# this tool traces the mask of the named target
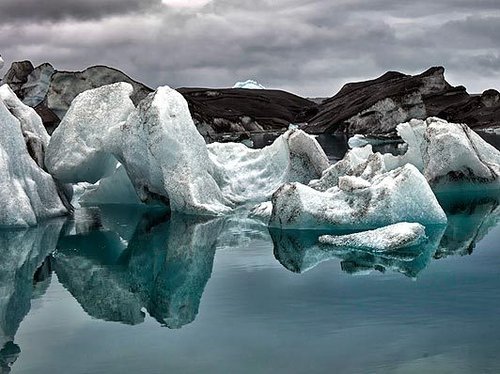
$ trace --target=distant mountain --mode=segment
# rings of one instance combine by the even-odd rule
[[[433,67],[418,75],[412,76],[397,72],[389,72],[373,80],[346,84],[337,94],[329,98],[306,99],[284,91],[266,89],[255,81],[238,82],[236,88],[215,89],[211,88],[178,88],[188,102],[191,113],[199,131],[207,141],[221,141],[228,133],[235,134],[228,139],[236,139],[248,136],[248,132],[284,131],[291,124],[299,124],[305,131],[316,134],[337,132],[355,134],[394,135],[396,125],[414,118],[420,119],[436,116],[452,122],[464,123],[474,128],[498,127],[500,122],[500,93],[492,88],[479,95],[470,95],[463,86],[452,86],[444,79],[444,67]],[[55,129],[77,95],[86,90],[117,82],[129,82],[134,88],[132,99],[135,106],[153,90],[116,69],[105,66],[94,66],[78,72],[58,71],[47,63],[34,67],[30,61],[14,62],[5,75],[2,83],[8,83],[24,103],[33,107],[42,118],[49,133]]]
[[[469,95],[463,86],[453,87],[444,79],[444,67],[433,67],[418,75],[413,76],[395,72],[388,72],[376,79],[367,81],[346,84],[336,95],[320,103],[318,114],[311,118],[307,125],[302,128],[311,133],[340,132],[366,134],[393,134],[397,124],[408,121],[413,118],[422,119],[432,116],[436,116],[451,122],[465,123],[471,127],[476,128],[497,126],[500,122],[500,93],[495,90],[487,90],[481,95]]]

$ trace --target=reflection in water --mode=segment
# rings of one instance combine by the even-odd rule
[[[322,233],[307,231],[291,231],[271,230],[274,246],[274,254],[276,258],[284,267],[293,272],[302,273],[315,267],[322,262],[336,258],[341,259],[341,269],[350,274],[361,273],[376,270],[382,272],[389,270],[401,273],[409,277],[414,278],[426,267],[437,248],[444,231],[444,227],[426,227],[426,233],[428,240],[420,245],[393,252],[376,253],[348,248],[337,248],[333,249],[329,246],[320,244],[317,240]],[[338,232],[339,235],[346,232]]]
[[[500,217],[500,197],[497,193],[493,193],[488,196],[477,196],[473,194],[469,194],[465,196],[461,194],[448,195],[439,199],[448,217],[448,226],[443,236],[438,250],[435,255],[435,258],[442,258],[451,255],[467,255],[472,253],[475,246],[491,229],[495,227]]]
[[[55,258],[55,269],[60,281],[78,301],[87,313],[93,317],[109,321],[117,321],[129,324],[138,324],[144,320],[143,307],[160,323],[172,328],[178,328],[193,321],[197,313],[201,297],[206,284],[211,275],[215,250],[215,244],[222,226],[221,219],[196,218],[159,212],[147,212],[141,216],[132,235],[127,234],[123,237],[105,223],[109,216],[99,218],[99,230],[81,231],[61,238]]]
[[[470,254],[476,244],[497,224],[500,212],[499,196],[476,197],[472,195],[456,197],[449,195],[439,199],[449,218],[448,227],[426,227],[428,241],[418,246],[392,253],[374,253],[346,248],[333,250],[318,245],[319,232],[269,230],[260,222],[248,218],[244,215],[222,218],[194,218],[158,210],[145,211],[106,207],[78,211],[76,217],[65,224],[59,219],[35,228],[15,231],[0,231],[0,368],[0,373],[9,371],[22,349],[13,342],[21,321],[29,313],[31,299],[42,296],[50,283],[52,271],[56,272],[60,282],[73,296],[91,317],[133,325],[144,322],[146,311],[161,324],[170,328],[179,328],[195,320],[206,284],[211,276],[216,248],[241,248],[257,241],[273,241],[275,258],[288,270],[299,273],[312,269],[324,260],[339,259],[342,271],[351,274],[375,271],[394,271],[414,279],[432,260],[451,255]]]
[[[0,291],[0,372],[9,372],[11,366],[20,353],[20,349],[13,341],[20,324],[29,311],[32,298],[43,293],[46,287],[39,287],[38,282],[46,282],[47,278],[44,275],[44,270],[38,270],[48,255],[55,250],[63,220],[54,220],[49,223],[33,228],[10,231],[0,231]]]
[[[408,251],[391,253],[375,253],[347,248],[333,250],[319,244],[318,239],[323,232],[289,230],[285,231],[271,229],[275,257],[284,267],[293,272],[302,273],[315,267],[322,262],[335,258],[341,259],[341,270],[351,274],[375,270],[382,272],[389,270],[399,272],[413,278],[429,264],[431,257],[437,259],[452,255],[460,255],[471,254],[475,246],[490,230],[496,226],[500,218],[500,197],[497,191],[492,191],[490,195],[458,194],[449,194],[445,196],[440,196],[439,200],[448,217],[448,223],[446,227],[426,227],[427,242]],[[349,232],[337,232],[337,234],[344,234]]]

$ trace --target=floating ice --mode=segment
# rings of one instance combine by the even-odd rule
[[[142,101],[136,110],[129,98],[132,88],[124,82],[87,91],[77,97],[50,142],[46,160],[49,169],[59,179],[74,183],[84,181],[93,183],[106,176],[116,173],[108,180],[103,179],[99,185],[82,198],[88,202],[101,202],[109,197],[108,203],[124,203],[124,198],[131,203],[144,202],[161,202],[170,205],[172,210],[191,214],[218,215],[230,212],[235,205],[253,201],[267,201],[274,191],[284,183],[295,181],[307,183],[314,178],[318,178],[329,165],[327,157],[315,139],[299,130],[290,130],[279,138],[274,144],[261,150],[253,150],[241,144],[212,144],[208,147],[193,123],[187,103],[181,94],[167,87],[161,87]],[[120,192],[113,197],[110,188],[113,182],[120,186]],[[116,159],[122,164],[124,170],[115,173]],[[137,198],[132,195],[129,181],[134,188]]]
[[[387,154],[382,155],[385,170],[391,170],[409,163],[415,165],[424,175],[432,187],[439,190],[448,188],[499,187],[500,165],[500,152],[484,140],[467,126],[463,124],[450,123],[438,118],[432,117],[425,120],[412,120],[397,126],[398,133],[408,147],[405,154],[398,156]],[[360,160],[352,161],[352,151],[366,161],[373,153],[369,145],[362,148],[356,148],[348,152],[341,165],[348,164],[351,169],[360,164]],[[318,186],[333,186],[336,180],[328,177],[328,171],[323,181],[315,182]],[[346,173],[350,174],[352,170],[344,169]],[[333,170],[337,170],[341,166],[337,165]],[[356,137],[352,142],[357,143]]]
[[[0,55],[0,68],[1,70],[4,66],[4,61]]]
[[[246,81],[238,82],[232,87],[235,88],[254,89],[264,89],[266,88],[257,82],[258,81],[252,80],[248,80]]]
[[[368,250],[376,252],[390,251],[413,246],[420,244],[425,240],[425,227],[417,223],[400,222],[399,223],[368,231],[346,235],[324,235],[319,238],[320,243],[327,245],[324,249],[328,249],[328,247],[346,247],[359,250]]]
[[[131,85],[123,82],[114,84],[83,92],[74,99],[70,108],[60,124],[53,134],[47,150],[45,159],[48,170],[59,180],[70,183],[83,182],[95,183],[103,177],[112,173],[116,166],[116,160],[112,155],[113,148],[123,146],[119,144],[115,144],[110,140],[111,134],[115,127],[125,121],[135,108],[129,97],[133,90]]]
[[[276,139],[274,143],[262,149],[251,149],[239,143],[213,143],[208,146],[211,158],[219,171],[222,178],[220,184],[223,194],[233,202],[242,203],[250,201],[261,201],[269,199],[272,195],[283,183],[292,182],[308,183],[312,179],[317,178],[329,165],[327,156],[314,138],[299,130],[292,129]]]
[[[0,226],[32,226],[45,218],[64,215],[67,211],[61,199],[55,182],[51,176],[43,170],[43,149],[48,140],[47,134],[34,110],[21,103],[7,85],[0,87]]]
[[[298,183],[285,184],[272,197],[273,208],[270,222],[271,226],[286,229],[298,229],[302,228],[317,229],[349,227],[358,228],[373,228],[404,221],[425,224],[446,224],[446,216],[424,177],[413,165],[408,164],[403,167],[374,177],[367,188],[357,177],[347,177],[337,186],[322,192]]]

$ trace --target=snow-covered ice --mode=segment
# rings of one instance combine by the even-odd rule
[[[237,204],[269,200],[273,192],[284,183],[296,181],[307,183],[314,178],[318,178],[329,165],[327,156],[314,138],[299,130],[290,130],[278,138],[272,145],[260,150],[253,150],[241,144],[229,143],[207,145],[193,123],[186,101],[180,93],[168,87],[161,87],[142,101],[136,110],[129,98],[132,88],[127,83],[119,83],[84,92],[75,99],[60,126],[54,133],[49,145],[46,160],[49,170],[60,180],[75,183],[84,181],[92,183],[101,180],[98,186],[94,186],[83,198],[87,203],[101,201],[110,196],[108,203],[123,203],[124,197],[132,203],[143,202],[161,202],[170,205],[172,210],[191,214],[216,215],[229,213]],[[113,183],[120,186],[120,193],[114,196],[104,190]],[[134,187],[138,200],[131,196],[130,182]],[[117,160],[122,164],[124,170],[115,171]],[[112,175],[111,179],[101,179]]]
[[[399,223],[372,230],[346,235],[324,235],[319,238],[319,242],[326,245],[325,250],[329,247],[342,248],[346,247],[361,250],[368,250],[377,252],[392,251],[413,246],[420,244],[426,239],[424,226],[418,223],[399,222]]]
[[[365,187],[357,177],[345,177],[340,185],[323,192],[298,183],[285,184],[274,194],[272,200],[273,208],[270,220],[270,226],[286,229],[321,229],[349,227],[356,228],[373,228],[404,221],[425,224],[446,224],[446,216],[427,182],[421,173],[412,165],[408,164],[403,167],[375,176],[370,182],[370,187]]]
[[[499,188],[500,166],[500,152],[485,141],[465,124],[455,124],[435,117],[431,117],[424,121],[415,119],[397,126],[397,133],[407,145],[407,151],[402,155],[382,154],[383,162],[385,170],[391,170],[409,163],[417,167],[424,175],[432,187],[438,190],[452,188],[482,188]],[[349,152],[339,165],[335,166],[334,170],[338,169],[340,165],[350,164],[352,168],[370,157],[374,153],[369,145],[362,148],[355,148]],[[331,186],[335,179],[326,180],[327,175],[323,181],[313,183]],[[354,136],[351,143],[359,143],[358,138]],[[351,160],[356,157],[356,163]]]
[[[235,83],[236,84],[232,87],[235,88],[254,89],[265,89],[265,87],[254,80],[246,80],[248,81],[243,81]]]
[[[7,85],[0,87],[0,207],[0,226],[19,226],[23,227],[35,225],[45,218],[63,215],[67,210],[60,198],[58,189],[52,176],[43,170],[43,149],[48,137],[40,119],[33,110],[21,103]]]
[[[74,99],[70,108],[60,124],[52,135],[46,154],[45,160],[48,170],[59,180],[70,183],[83,182],[95,183],[103,177],[112,173],[115,169],[117,161],[112,154],[113,147],[118,147],[122,144],[115,144],[110,139],[113,130],[127,119],[129,115],[135,108],[129,97],[133,90],[131,85],[124,83],[118,83],[83,92]]]

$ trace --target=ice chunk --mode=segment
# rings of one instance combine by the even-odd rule
[[[19,122],[24,139],[29,152],[32,157],[41,168],[44,168],[44,151],[48,145],[50,138],[40,118],[34,109],[22,103],[8,85],[4,85],[0,87],[0,99],[11,113]]]
[[[135,108],[129,97],[132,93],[133,89],[131,85],[126,83],[117,83],[84,92],[76,97],[66,115],[52,136],[47,150],[45,159],[48,170],[59,180],[72,183],[81,182],[95,183],[103,177],[112,173],[116,166],[116,160],[112,155],[113,148],[123,146],[119,144],[115,144],[109,139],[116,126],[124,122]]]
[[[267,200],[283,183],[292,182],[308,183],[311,179],[318,178],[329,165],[328,158],[315,139],[302,131],[292,129],[276,139],[274,143],[262,149],[251,149],[239,143],[213,143],[208,146],[211,158],[219,171],[221,177],[220,184],[223,194],[233,202],[242,203],[250,201],[260,201]]]
[[[0,55],[0,71],[4,66],[4,61]]]
[[[347,235],[324,235],[319,238],[320,243],[327,245],[326,250],[329,247],[347,247],[362,250],[366,249],[377,252],[390,251],[417,245],[425,240],[425,227],[420,224],[416,223],[402,222],[384,227],[378,229]]]
[[[348,176],[357,177],[369,180],[376,176],[386,172],[384,157],[379,153],[373,153],[371,145],[369,145],[362,148],[355,148],[347,153],[343,159],[326,169],[319,180],[312,180],[309,184],[311,187],[320,191],[325,191],[333,187],[337,186],[341,177]]]
[[[232,87],[235,88],[254,89],[264,89],[266,88],[257,82],[258,81],[252,80],[248,80],[246,81],[238,82]]]
[[[300,130],[290,130],[277,139],[274,144],[261,150],[253,150],[241,144],[229,143],[207,145],[193,123],[186,100],[176,91],[168,87],[161,87],[142,101],[137,109],[131,108],[131,102],[128,96],[131,92],[131,86],[123,83],[103,87],[83,93],[76,98],[62,123],[51,139],[46,159],[49,169],[60,179],[74,183],[84,181],[93,182],[113,172],[117,159],[123,166],[124,170],[87,193],[82,202],[103,203],[110,195],[111,183],[117,183],[127,200],[136,202],[130,190],[129,178],[140,201],[145,202],[158,202],[169,204],[172,210],[191,214],[218,215],[230,212],[235,205],[268,200],[276,189],[286,182],[297,181],[307,183],[314,178],[318,178],[329,165],[327,157],[315,139]],[[129,113],[127,121],[120,121]]]
[[[168,87],[160,87],[140,103],[138,110],[131,114],[126,123],[120,127],[120,131],[113,142],[122,147],[114,153],[124,166],[142,201],[157,198],[164,201],[170,200],[171,209],[191,214],[221,214],[231,212],[231,204],[223,195],[214,177],[217,173],[209,155],[204,139],[198,132],[190,115],[187,103],[181,94]]]
[[[1,88],[2,96],[0,100],[0,208],[0,226],[31,226],[46,218],[66,214],[67,210],[60,199],[58,189],[52,177],[41,168],[30,155],[21,128],[22,123],[26,129],[35,130],[31,134],[35,138],[39,135],[33,126],[36,121],[31,122],[32,118],[29,111],[24,111],[22,106],[17,106],[18,102],[12,101],[10,96],[6,100],[8,105],[14,103],[11,113],[3,100],[4,95],[9,93],[5,86]],[[43,135],[40,139],[40,144],[43,145]],[[14,116],[19,115],[20,120]]]
[[[397,133],[407,145],[407,151],[402,155],[396,156],[388,153],[381,155],[373,152],[370,145],[360,148],[355,148],[349,151],[344,158],[326,171],[320,180],[311,182],[311,187],[321,190],[325,190],[337,185],[339,176],[346,175],[360,176],[360,172],[356,168],[360,165],[366,163],[370,157],[381,158],[383,166],[379,168],[378,173],[388,170],[393,170],[408,163],[413,165],[422,172],[431,186],[437,190],[462,188],[498,188],[500,172],[500,152],[494,148],[468,127],[463,124],[450,123],[439,118],[431,117],[424,121],[415,119],[397,126]],[[358,138],[351,138],[354,142],[358,142]]]
[[[408,164],[403,167],[377,176],[372,179],[369,187],[343,190],[338,187],[332,188],[324,192],[318,191],[299,183],[285,184],[272,197],[273,209],[270,221],[271,226],[287,229],[298,229],[302,228],[317,229],[348,227],[365,228],[378,227],[404,221],[426,224],[446,224],[446,216],[436,199],[434,194],[422,174],[412,165]]]

